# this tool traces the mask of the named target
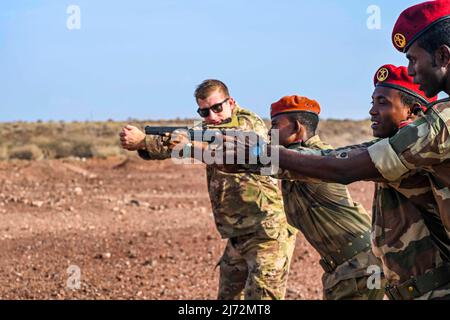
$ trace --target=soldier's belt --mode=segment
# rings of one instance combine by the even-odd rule
[[[370,248],[370,231],[369,231],[350,240],[347,245],[342,247],[339,251],[329,255],[323,257],[319,262],[323,269],[328,273],[332,272],[341,264],[349,260],[361,252],[365,251]]]
[[[438,289],[446,284],[450,283],[450,266],[449,264],[439,267],[427,272],[420,276],[412,278],[399,285],[395,286],[390,285],[386,285],[385,292],[389,299],[394,300],[410,300],[418,298],[431,291]]]

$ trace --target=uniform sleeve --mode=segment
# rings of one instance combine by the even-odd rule
[[[168,146],[170,139],[169,137],[163,137],[155,135],[146,135],[145,142],[146,146],[146,150],[138,150],[138,154],[142,159],[147,160],[162,160],[167,159],[171,157],[171,151]]]
[[[450,147],[449,130],[450,120],[444,121],[441,115],[433,110],[420,119],[408,126],[402,129],[393,137],[389,139],[384,139],[368,148],[369,154],[375,166],[382,176],[389,181],[395,181],[411,170],[420,169],[426,170],[450,158]]]

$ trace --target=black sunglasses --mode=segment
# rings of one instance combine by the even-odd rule
[[[198,108],[197,112],[201,117],[205,118],[209,116],[211,110],[215,113],[219,113],[223,111],[223,104],[227,102],[230,98],[226,98],[225,100],[219,103],[215,104],[208,108],[203,108],[205,109]]]

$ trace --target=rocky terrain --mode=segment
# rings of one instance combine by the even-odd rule
[[[218,270],[215,266],[225,245],[215,228],[207,193],[205,171],[202,165],[181,166],[173,164],[171,160],[159,162],[146,162],[134,157],[119,156],[106,159],[71,159],[31,161],[16,160],[0,163],[0,299],[215,299],[218,281]],[[321,299],[321,279],[322,270],[318,264],[319,257],[302,236],[298,236],[288,287],[287,299]],[[373,185],[362,182],[349,186],[354,198],[370,210]]]

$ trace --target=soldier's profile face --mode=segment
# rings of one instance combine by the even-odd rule
[[[420,90],[424,91],[427,97],[430,98],[435,96],[442,91],[445,86],[444,76],[445,74],[444,70],[436,64],[435,57],[427,51],[419,46],[417,41],[407,50],[406,56],[409,62],[408,65],[408,75],[414,78],[414,83],[420,85]]]
[[[372,106],[369,112],[371,116],[373,136],[380,138],[385,138],[393,136],[397,132],[401,122],[407,120],[410,114],[409,108],[402,103],[400,92],[396,89],[379,86],[375,88],[372,97]]]
[[[200,109],[208,109],[215,105],[220,104],[222,105],[222,112],[215,112],[211,109],[207,117],[203,118],[205,123],[215,125],[217,125],[228,119],[232,117],[233,110],[235,106],[235,102],[233,98],[227,96],[219,90],[215,90],[205,99],[198,99],[197,103]],[[229,98],[225,103],[224,101],[228,98]]]
[[[272,118],[271,124],[271,129],[270,131],[274,130],[278,130],[279,134],[279,144],[283,146],[287,146],[296,142],[296,133],[294,129],[295,125],[289,118],[287,114],[282,114]]]

